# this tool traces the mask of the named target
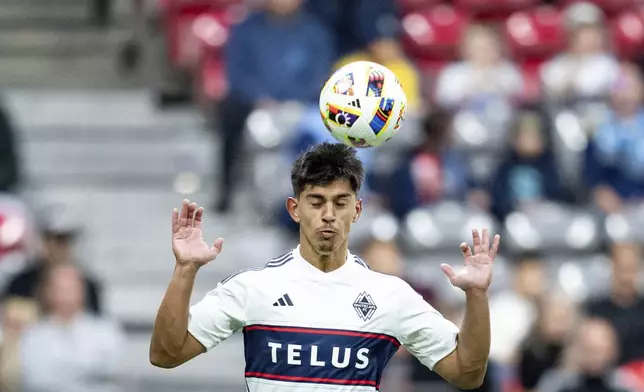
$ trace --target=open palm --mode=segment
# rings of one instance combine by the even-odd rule
[[[464,257],[465,266],[457,272],[452,267],[447,264],[442,264],[441,268],[449,279],[452,285],[465,291],[471,289],[487,290],[491,283],[493,262],[498,252],[500,241],[500,236],[495,234],[492,245],[490,248],[488,229],[482,229],[482,239],[478,230],[472,230],[474,253],[467,243],[462,243],[460,247]]]
[[[198,207],[196,203],[192,203],[188,200],[183,200],[181,210],[174,209],[172,216],[172,247],[177,263],[183,265],[192,265],[198,267],[202,266],[215,259],[222,249],[224,239],[218,238],[212,247],[203,240],[201,229],[204,211],[203,207]]]

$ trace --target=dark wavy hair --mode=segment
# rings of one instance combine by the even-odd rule
[[[349,181],[353,190],[357,195],[363,182],[364,174],[363,166],[354,149],[343,144],[326,142],[316,145],[305,152],[294,162],[291,172],[291,182],[295,196],[298,197],[307,186],[325,186],[337,181]]]

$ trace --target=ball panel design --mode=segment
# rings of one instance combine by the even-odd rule
[[[323,123],[335,139],[348,145],[359,148],[376,147],[382,144],[394,136],[404,123],[406,112],[406,97],[396,76],[387,68],[378,64],[369,62],[356,62],[345,66],[335,72],[327,82],[320,95],[319,107]]]

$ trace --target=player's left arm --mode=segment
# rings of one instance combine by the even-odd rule
[[[404,346],[425,365],[455,386],[461,389],[475,389],[481,385],[485,376],[490,348],[490,318],[487,291],[491,281],[492,262],[498,250],[500,238],[496,235],[490,249],[487,230],[483,230],[482,242],[477,231],[473,231],[474,247],[474,254],[466,243],[461,244],[461,249],[465,258],[465,267],[457,273],[448,265],[441,266],[453,285],[466,291],[466,308],[465,317],[460,329],[434,309],[409,287],[402,292],[404,302],[399,315],[399,338]]]

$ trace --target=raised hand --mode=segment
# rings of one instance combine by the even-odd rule
[[[469,245],[465,242],[460,245],[461,251],[464,257],[465,265],[461,270],[457,272],[448,264],[442,264],[441,268],[449,279],[452,285],[465,291],[470,289],[487,290],[491,283],[493,262],[498,252],[500,241],[500,236],[495,234],[492,245],[490,248],[488,229],[483,229],[481,238],[477,229],[472,231],[474,254]]]
[[[185,198],[182,203],[181,211],[174,209],[172,215],[172,247],[177,263],[184,266],[191,266],[200,267],[215,259],[222,249],[223,243],[223,239],[219,238],[215,241],[213,247],[203,241],[201,228],[204,210],[203,207],[198,207],[196,203],[191,203]]]

